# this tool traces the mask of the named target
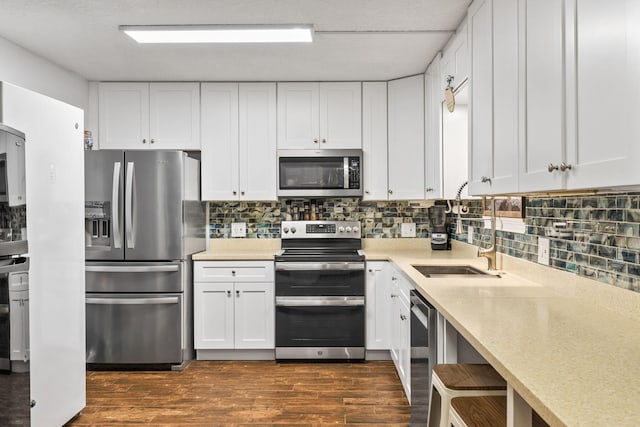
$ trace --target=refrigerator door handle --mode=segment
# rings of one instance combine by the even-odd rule
[[[112,217],[113,239],[114,248],[120,249],[122,246],[122,238],[119,211],[120,180],[121,162],[114,162],[112,188]]]
[[[152,297],[150,298],[85,298],[86,304],[116,305],[147,305],[170,304],[175,304],[179,303],[179,297]]]
[[[162,265],[158,266],[87,266],[85,268],[85,272],[92,272],[117,273],[141,273],[164,272],[177,272],[181,269],[179,265]]]
[[[135,232],[133,220],[134,214],[134,190],[135,168],[134,162],[128,162],[127,165],[126,181],[125,196],[125,203],[127,206],[125,222],[126,230],[127,248],[133,249],[135,246]]]

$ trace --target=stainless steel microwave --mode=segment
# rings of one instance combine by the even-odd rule
[[[362,150],[336,149],[338,150],[278,150],[278,197],[361,197],[363,193],[362,186]]]
[[[25,155],[25,135],[21,132],[0,123],[0,202],[6,202],[10,206],[18,206],[26,204]]]

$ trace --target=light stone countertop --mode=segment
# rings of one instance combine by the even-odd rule
[[[453,242],[453,251],[430,251],[428,239],[363,239],[363,246],[368,261],[381,260],[390,261],[414,283],[418,291],[438,309],[443,315],[541,416],[553,426],[640,426],[640,332],[640,294],[533,263],[498,254],[499,278],[425,278],[411,265],[442,264],[464,264],[487,269],[487,259],[475,257],[477,248],[460,242]],[[280,246],[280,240],[245,239],[241,242],[218,242],[214,249],[194,256],[194,260],[271,259]]]

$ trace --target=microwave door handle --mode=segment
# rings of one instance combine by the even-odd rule
[[[112,186],[112,219],[113,241],[114,248],[118,249],[122,247],[122,236],[119,212],[120,188],[120,180],[121,162],[114,162]]]
[[[135,169],[134,162],[128,162],[127,165],[126,184],[125,193],[125,203],[127,208],[125,213],[127,248],[133,249],[135,246],[135,230],[133,221],[134,213],[134,191]]]
[[[345,156],[343,160],[344,165],[343,168],[343,188],[345,189],[349,189],[349,158]]]

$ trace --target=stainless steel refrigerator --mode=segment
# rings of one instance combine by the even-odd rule
[[[192,317],[193,296],[191,254],[205,249],[205,207],[200,200],[200,161],[181,151],[137,151],[101,150],[85,152],[86,337],[88,364],[164,364],[178,366],[193,358]]]

